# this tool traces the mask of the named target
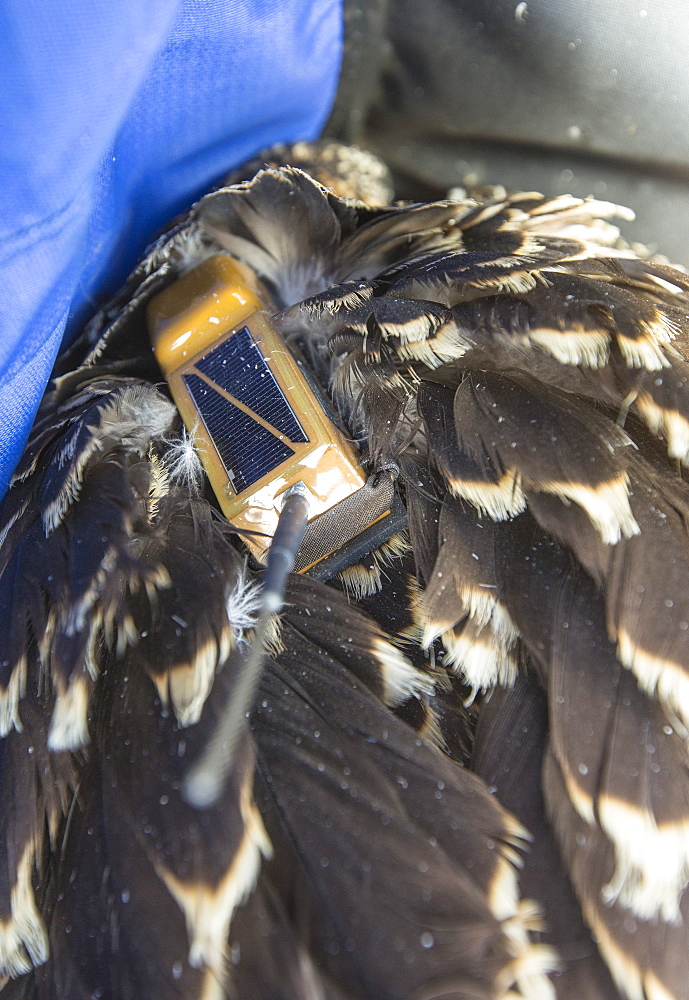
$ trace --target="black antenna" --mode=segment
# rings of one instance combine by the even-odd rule
[[[303,482],[298,482],[285,492],[283,505],[273,540],[268,552],[263,584],[261,606],[252,644],[240,673],[238,682],[199,761],[191,768],[182,785],[183,798],[191,805],[200,809],[211,807],[219,799],[227,773],[231,766],[239,738],[253,706],[263,667],[266,641],[273,618],[283,607],[287,578],[293,566],[305,532],[308,519],[310,492]]]

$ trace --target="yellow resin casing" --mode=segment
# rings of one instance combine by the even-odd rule
[[[232,525],[245,532],[244,540],[256,558],[263,563],[280,515],[282,493],[298,482],[303,482],[310,492],[309,523],[365,486],[366,476],[350,443],[327,417],[297,363],[263,311],[267,298],[252,270],[227,256],[217,255],[204,260],[151,300],[147,313],[152,346],[176,404],[193,440],[224,515]],[[266,451],[291,455],[265,470],[263,466],[272,459],[259,459]],[[243,489],[234,485],[250,478],[259,466],[263,473]],[[233,416],[227,433],[218,414],[223,411]]]

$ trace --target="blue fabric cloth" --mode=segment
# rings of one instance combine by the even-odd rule
[[[66,3],[7,0],[0,10],[0,136],[0,269],[3,293],[0,314],[0,496],[18,460],[60,344],[120,284],[153,234],[227,170],[271,143],[316,137],[327,119],[337,88],[343,45],[342,0],[95,0],[70,0]]]

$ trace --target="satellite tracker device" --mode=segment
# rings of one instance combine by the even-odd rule
[[[153,298],[148,306],[148,323],[155,356],[169,384],[170,391],[193,440],[226,520],[238,529],[256,561],[264,565],[286,494],[298,485],[308,504],[308,523],[294,568],[325,580],[365,556],[401,527],[405,516],[389,473],[367,477],[356,451],[338,427],[306,366],[295,358],[266,315],[268,297],[252,270],[229,256],[218,254],[202,261]]]

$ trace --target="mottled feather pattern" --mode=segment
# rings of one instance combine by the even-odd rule
[[[283,167],[209,194],[151,252],[66,358],[46,399],[0,518],[0,715],[5,733],[0,778],[6,801],[13,801],[30,722],[35,757],[60,794],[38,784],[30,806],[6,827],[0,867],[0,975],[13,976],[2,998],[147,997],[375,1000],[390,998],[685,1000],[689,877],[688,494],[681,473],[689,463],[688,280],[667,265],[639,259],[619,240],[610,203],[527,193],[492,200],[373,207],[337,196],[299,170]],[[149,354],[143,313],[150,296],[195,262],[220,250],[255,268],[276,302],[278,329],[301,348],[330,392],[370,469],[393,469],[407,510],[408,533],[328,585],[294,577],[253,713],[217,808],[199,814],[182,800],[181,784],[236,681],[256,619],[258,583],[231,528],[217,515]]]

